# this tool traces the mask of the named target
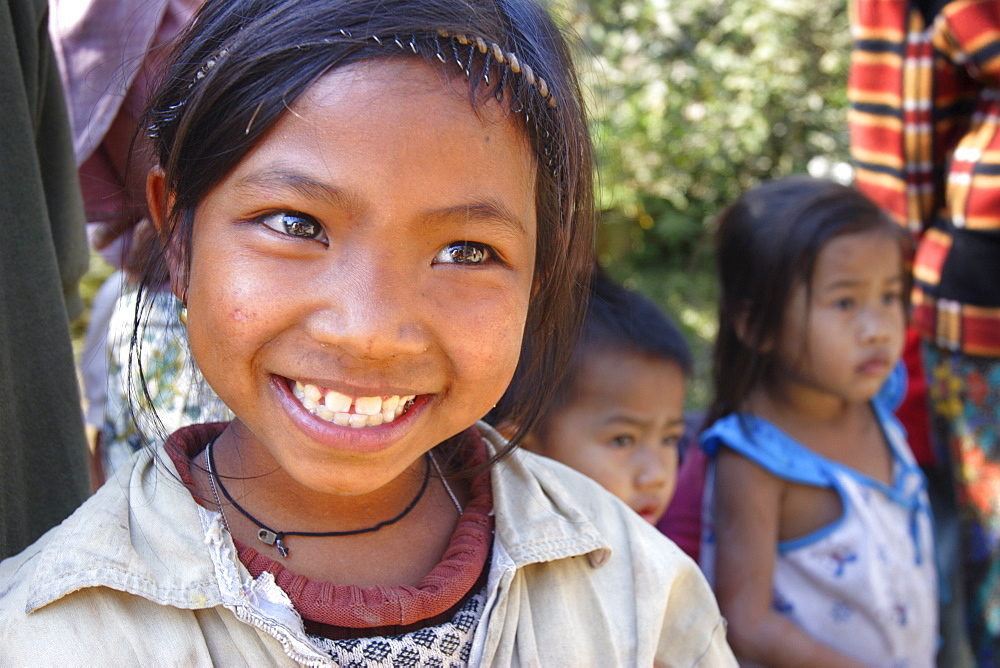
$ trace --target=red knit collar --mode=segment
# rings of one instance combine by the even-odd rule
[[[492,494],[489,472],[474,477],[471,484],[471,498],[460,518],[440,562],[422,580],[418,586],[362,587],[317,581],[292,573],[280,563],[261,554],[250,546],[234,540],[240,560],[254,578],[267,571],[273,574],[278,585],[287,593],[301,616],[324,627],[345,627],[351,629],[373,629],[407,627],[439,618],[464,601],[485,571],[493,533]],[[166,449],[181,478],[194,495],[194,482],[190,472],[190,460],[199,455],[207,443],[225,428],[226,422],[185,427],[171,435]],[[481,464],[488,457],[486,445],[474,426],[462,434],[462,451],[467,454],[469,465]]]

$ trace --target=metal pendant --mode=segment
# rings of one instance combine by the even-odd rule
[[[276,547],[283,558],[287,557],[289,552],[282,539],[277,533],[266,529],[260,529],[257,534],[260,541],[267,545]]]

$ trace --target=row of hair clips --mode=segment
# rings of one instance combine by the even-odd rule
[[[514,53],[506,51],[497,43],[487,41],[479,36],[470,37],[462,33],[454,33],[441,29],[434,34],[435,55],[442,64],[448,62],[440,41],[444,39],[450,42],[453,61],[471,79],[473,62],[477,52],[484,56],[485,61],[482,70],[482,75],[486,84],[490,85],[490,71],[494,61],[500,65],[501,78],[494,90],[497,100],[502,101],[507,85],[509,71],[522,76],[524,80],[539,93],[543,102],[552,108],[556,108],[557,102],[544,78],[536,76],[531,67],[521,61]],[[147,127],[148,137],[158,139],[162,128],[175,122],[187,100],[186,98],[154,114],[153,122]],[[228,48],[223,48],[210,56],[198,70],[188,85],[189,90],[208,75],[218,62],[228,54]],[[421,52],[415,34],[406,42],[394,34],[390,40],[403,50],[409,49],[414,54]],[[526,121],[530,121],[526,105],[516,96],[510,110],[515,113],[524,113]],[[549,167],[554,166],[548,147],[552,137],[546,129],[544,145]],[[389,38],[370,35],[366,37],[383,46]],[[338,33],[343,37],[353,40],[353,33],[341,28]],[[460,45],[469,47],[467,56],[463,58],[459,50]]]

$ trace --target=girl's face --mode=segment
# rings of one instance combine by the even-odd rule
[[[777,352],[779,380],[786,391],[794,389],[799,400],[808,397],[843,402],[867,401],[875,395],[899,359],[904,338],[903,273],[902,254],[898,241],[885,233],[873,231],[836,236],[825,244],[817,257],[810,286],[800,283],[792,292],[790,304],[786,309]]]
[[[201,201],[196,211],[187,292],[190,346],[208,382],[236,415],[242,455],[264,468],[276,464],[298,484],[317,492],[354,495],[376,491],[416,463],[423,453],[481,418],[500,399],[516,367],[532,286],[536,231],[534,159],[523,134],[493,100],[477,112],[470,107],[464,78],[452,87],[441,72],[416,58],[368,61],[338,69],[320,79],[237,167]]]

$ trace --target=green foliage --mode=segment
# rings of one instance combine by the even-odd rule
[[[613,275],[662,303],[680,322],[694,343],[700,378],[707,372],[708,349],[715,332],[715,299],[710,222],[726,203],[761,180],[804,171],[815,156],[826,157],[831,163],[847,159],[846,78],[851,44],[845,3],[808,0],[561,0],[560,11],[581,38],[586,56],[580,65],[591,108],[593,131],[600,165],[598,199],[602,214],[599,247],[600,259]],[[702,380],[695,387],[694,405],[704,404],[705,388]]]
[[[87,327],[89,323],[92,305],[96,292],[107,278],[113,273],[114,269],[95,251],[91,251],[89,270],[81,280],[79,288],[80,294],[86,308],[82,315],[70,324],[75,360],[79,362]]]

